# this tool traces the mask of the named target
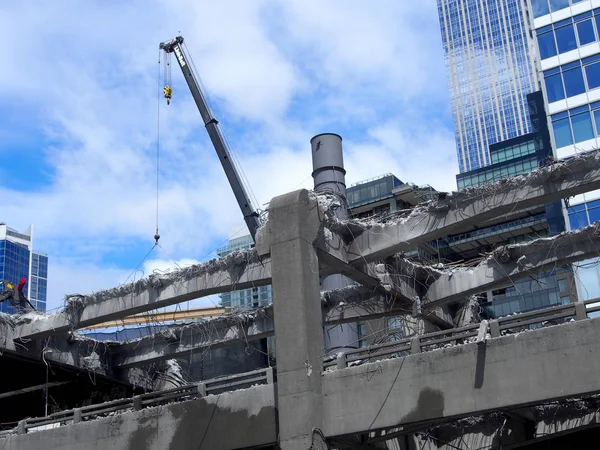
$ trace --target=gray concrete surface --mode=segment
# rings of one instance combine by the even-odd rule
[[[282,450],[305,450],[310,447],[313,427],[322,428],[323,420],[321,382],[324,342],[317,252],[314,245],[320,226],[315,200],[309,197],[307,190],[301,190],[272,199],[269,212],[270,233],[261,236],[264,241],[261,248],[269,247],[273,266],[273,287],[274,301],[278,387],[279,444]]]
[[[516,208],[521,209],[544,204],[600,188],[600,154],[594,152],[590,154],[542,168],[525,175],[506,179],[494,184],[463,190],[428,206],[418,208],[406,218],[384,224],[373,224],[352,242],[348,250],[348,261],[355,264],[382,259],[442,236],[460,232],[472,226],[509,213]]]
[[[190,271],[188,276],[183,276],[179,279],[171,275],[162,279],[158,277],[139,284],[128,285],[115,289],[97,293],[92,296],[82,296],[79,304],[75,303],[64,311],[53,315],[29,314],[20,318],[21,322],[15,329],[15,338],[38,339],[54,334],[80,328],[163,307],[214,294],[264,285],[271,284],[271,266],[269,258],[265,257],[262,261],[250,262],[242,260],[238,263],[232,258],[231,264],[227,265],[228,258],[221,258],[223,267],[201,267],[195,272]]]
[[[465,300],[471,295],[500,287],[531,275],[531,273],[538,273],[564,265],[598,256],[600,252],[600,235],[596,226],[592,225],[585,228],[548,238],[540,239],[525,244],[509,246],[499,248],[489,257],[473,268],[447,270],[446,272],[431,271],[431,280],[436,279],[428,286],[426,303],[436,305]]]
[[[584,320],[488,340],[483,344],[468,344],[326,373],[323,377],[323,390],[324,432],[326,436],[337,436],[443,418],[456,418],[556,399],[600,392],[600,380],[597,376],[600,370],[600,318]]]
[[[214,395],[191,401],[176,403],[69,425],[58,428],[15,436],[0,441],[3,450],[71,450],[75,449],[98,450],[135,450],[148,449],[189,450],[229,450],[271,444],[277,441],[275,396],[273,385],[265,385],[228,393]]]
[[[111,348],[113,369],[121,369],[141,366],[156,362],[179,357],[189,358],[191,354],[203,351],[209,347],[216,348],[238,342],[249,342],[268,337],[273,335],[273,316],[266,311],[262,314],[257,311],[250,315],[231,316],[206,322],[174,328],[168,333],[147,336],[141,339],[125,343]]]

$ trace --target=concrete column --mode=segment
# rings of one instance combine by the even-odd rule
[[[301,190],[274,198],[269,205],[268,229],[259,234],[257,249],[264,251],[269,247],[271,256],[277,367],[279,432],[281,450],[305,450],[310,448],[313,428],[322,428],[323,424],[321,393],[322,389],[321,378],[324,348],[323,325],[319,284],[319,274],[317,253],[313,244],[319,231],[319,220],[316,201],[310,198],[307,190]]]

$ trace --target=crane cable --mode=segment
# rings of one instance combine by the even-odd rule
[[[161,100],[160,93],[160,72],[161,54],[161,50],[159,50],[158,63],[158,72],[157,81],[158,85],[157,96],[157,133],[156,156],[156,229],[154,237],[155,241],[155,246],[157,245],[160,238],[159,231],[159,173],[160,165],[159,167],[160,159],[160,104]]]

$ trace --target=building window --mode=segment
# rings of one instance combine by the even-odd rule
[[[557,50],[554,35],[552,31],[544,33],[538,36],[538,43],[541,59],[549,58],[557,55]]]
[[[592,126],[592,122],[589,110],[582,113],[572,116],[571,120],[572,122],[574,137],[575,142],[582,142],[594,138],[594,132]]]
[[[596,41],[600,31],[600,9],[596,9],[593,13],[590,11],[538,29],[536,31],[539,50],[541,59],[545,59],[574,49],[579,46],[583,46]],[[595,17],[591,17],[594,13]]]
[[[548,102],[551,103],[565,98],[563,83],[561,73],[556,73],[556,74],[548,76],[545,79],[546,87]]]
[[[563,119],[557,120],[552,122],[555,138],[557,148],[563,147],[569,145],[573,144],[571,129],[569,119],[568,117]]]
[[[591,17],[580,22],[576,23],[577,33],[580,47],[581,46],[595,41],[596,39],[593,23]]]
[[[594,102],[594,103],[559,113],[551,116],[555,140],[557,148],[588,140],[600,135],[600,125],[593,123],[600,115],[598,111],[600,108],[600,102]]]
[[[539,17],[550,13],[549,4],[548,5],[548,0],[532,0],[532,5],[533,13],[534,17]]]
[[[599,87],[600,87],[600,61],[599,61],[585,66],[585,70],[588,86],[589,89],[593,89]]]
[[[563,72],[563,76],[565,87],[566,97],[571,97],[585,92],[585,85],[583,77],[582,70],[580,66],[567,70]]]
[[[556,37],[558,52],[563,53],[577,48],[577,44],[574,31],[573,24],[569,23],[559,28],[555,29],[555,33]]]
[[[569,0],[550,0],[550,8],[552,12],[558,11],[558,10],[566,8],[569,6]]]

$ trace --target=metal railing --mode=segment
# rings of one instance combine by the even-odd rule
[[[342,369],[354,362],[366,362],[398,356],[404,356],[418,353],[450,343],[457,345],[466,343],[473,339],[478,340],[484,339],[487,332],[493,338],[498,337],[512,330],[516,331],[524,329],[532,325],[541,324],[555,320],[563,321],[568,318],[579,320],[587,318],[588,313],[600,311],[600,305],[589,306],[594,303],[600,303],[600,297],[582,302],[577,302],[514,315],[470,325],[400,339],[390,342],[379,344],[339,353],[336,359],[324,362],[324,369],[335,367]]]
[[[218,394],[248,387],[258,384],[274,384],[274,378],[273,368],[270,367],[249,372],[213,379],[165,390],[151,392],[132,397],[58,412],[44,417],[34,418],[28,418],[20,421],[16,430],[17,434],[22,434],[54,424],[64,425],[72,423],[79,423],[91,417],[95,417],[115,412],[128,410],[137,411],[147,407],[157,406],[165,402],[191,400],[213,394]],[[15,430],[8,430],[0,433],[0,437],[10,434],[14,434]]]

